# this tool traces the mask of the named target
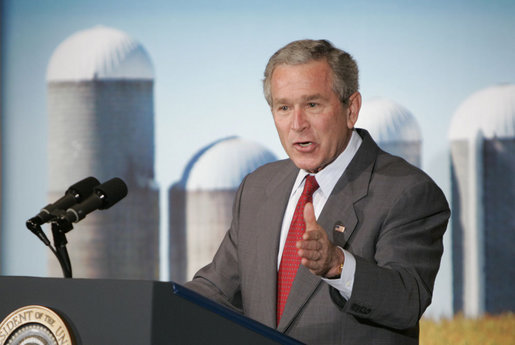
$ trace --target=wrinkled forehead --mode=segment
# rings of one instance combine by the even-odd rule
[[[334,91],[333,84],[333,74],[328,63],[321,61],[312,61],[308,63],[295,65],[283,64],[279,65],[274,71],[271,78],[270,89],[272,98],[276,99],[279,95],[291,90],[302,91],[306,98],[311,98],[315,95],[325,92]]]

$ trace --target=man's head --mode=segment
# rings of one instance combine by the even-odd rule
[[[361,97],[358,91],[358,71],[356,63],[349,54],[333,47],[328,41],[303,40],[290,43],[272,56],[265,71],[264,92],[272,111],[281,142],[285,150],[297,167],[312,172],[318,172],[330,163],[344,150],[348,143],[361,106]]]

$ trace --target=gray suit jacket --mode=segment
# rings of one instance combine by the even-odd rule
[[[363,142],[356,155],[336,185],[318,219],[318,223],[327,231],[331,240],[356,256],[356,270],[352,296],[347,301],[335,290],[301,265],[294,282],[282,317],[277,329],[303,342],[311,344],[418,344],[418,320],[431,301],[434,282],[443,250],[442,239],[450,214],[447,202],[442,192],[426,174],[401,159],[381,151],[366,131],[358,130]],[[277,257],[281,224],[290,193],[298,171],[290,159],[262,166],[244,179],[235,198],[232,223],[212,263],[201,269],[186,286],[220,303],[237,309],[247,316],[275,329]],[[332,230],[338,221],[346,227],[343,233]]]

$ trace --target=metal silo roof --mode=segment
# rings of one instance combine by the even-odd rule
[[[70,81],[116,79],[154,79],[153,67],[149,56],[142,45],[123,32],[115,29],[102,26],[96,26],[92,28],[77,32],[66,39],[56,48],[50,60],[47,70],[47,81]]]
[[[275,155],[259,144],[254,142],[236,137],[228,137],[216,141],[198,151],[192,158],[185,168],[180,184],[184,188],[188,190],[206,190],[229,189],[237,188],[246,175],[265,163],[271,162],[276,160]]]
[[[367,129],[375,140],[380,143],[397,142],[421,142],[421,132],[418,124],[414,116],[405,108],[392,100],[381,98],[376,98],[363,103],[356,125],[356,127]]]
[[[483,89],[474,93],[465,100],[457,109],[452,119],[449,132],[449,137],[451,140],[474,139],[480,131],[483,137],[488,138],[513,138],[515,135],[515,85],[511,84],[502,84]]]

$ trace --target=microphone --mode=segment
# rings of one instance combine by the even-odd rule
[[[116,177],[109,180],[104,183],[93,188],[93,192],[90,196],[80,203],[74,205],[67,209],[65,214],[60,218],[70,223],[76,223],[85,218],[86,215],[98,209],[102,210],[104,209],[108,209],[126,196],[128,192],[125,182],[119,178]]]
[[[52,214],[55,210],[65,210],[75,204],[80,202],[93,193],[93,188],[101,183],[94,177],[88,177],[80,181],[69,187],[64,196],[55,202],[44,207],[37,215],[26,222],[27,227],[32,231],[39,226],[56,218],[56,215]]]

